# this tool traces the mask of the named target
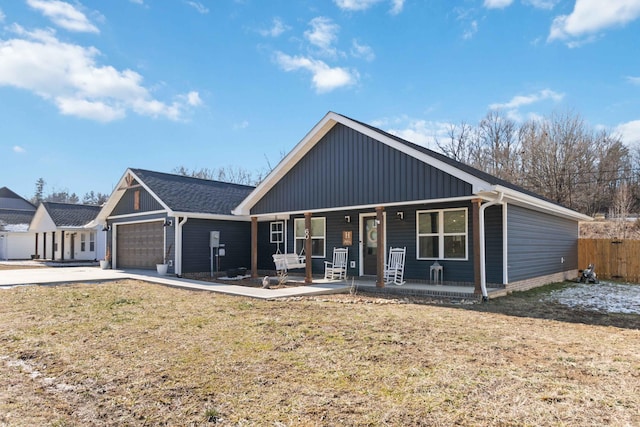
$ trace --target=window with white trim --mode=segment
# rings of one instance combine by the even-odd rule
[[[90,252],[94,252],[95,250],[95,233],[90,233],[89,236],[89,250]]]
[[[311,239],[312,253],[312,257],[325,258],[326,225],[326,221],[324,217],[320,217],[316,218],[311,218],[311,230],[307,230]],[[307,231],[305,228],[305,218],[299,218],[294,220],[294,233],[296,253],[300,254],[304,248]]]
[[[423,211],[417,211],[417,249],[418,259],[438,259],[467,260],[467,253],[468,233],[467,208],[461,208],[459,209],[447,209]]]
[[[270,243],[284,243],[284,221],[278,221],[276,222],[270,222]]]
[[[86,250],[86,235],[85,233],[81,233],[80,236],[80,250],[81,252],[85,252]]]

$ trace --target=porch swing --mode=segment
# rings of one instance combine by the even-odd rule
[[[280,250],[280,243],[278,242],[277,250],[275,254],[272,255],[275,266],[277,272],[282,272],[286,273],[289,269],[300,269],[306,267],[306,257],[304,253],[304,246],[301,250],[299,254],[293,253],[282,253]]]

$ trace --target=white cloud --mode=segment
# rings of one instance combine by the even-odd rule
[[[404,115],[399,117],[389,118],[385,118],[373,121],[371,125],[382,129],[391,134],[425,147],[434,149],[436,146],[436,140],[441,140],[446,138],[451,126],[450,123],[411,118]]]
[[[18,154],[24,153],[27,151],[22,147],[17,145],[12,148],[15,153],[20,153]]]
[[[571,48],[582,44],[571,40],[577,38],[585,38],[586,41],[593,40],[593,34],[610,27],[618,26],[622,26],[640,17],[640,0],[576,0],[573,12],[569,15],[561,15],[556,17],[552,24],[548,38],[548,41],[557,40],[569,40]]]
[[[484,7],[490,9],[500,9],[505,8],[509,6],[513,3],[513,0],[484,0]]]
[[[555,6],[559,1],[560,0],[523,0],[523,4],[528,4],[534,7],[539,9],[550,10],[554,8]]]
[[[367,61],[373,61],[375,58],[375,54],[370,46],[366,45],[361,45],[355,38],[352,42],[351,55],[357,58],[361,58]]]
[[[90,22],[84,14],[71,4],[57,0],[46,1],[42,0],[27,0],[27,4],[32,8],[37,10],[50,19],[57,25],[67,30],[77,32],[82,32],[99,33],[98,28]]]
[[[312,82],[317,93],[324,93],[329,92],[341,87],[354,85],[359,80],[359,74],[354,70],[350,70],[340,67],[330,67],[322,61],[311,58],[297,56],[293,57],[281,52],[276,52],[275,56],[275,60],[280,67],[287,72],[303,69],[312,73]]]
[[[335,3],[340,9],[350,11],[360,11],[365,10],[369,8],[382,0],[334,0]]]
[[[30,32],[15,24],[11,29],[18,37],[6,40],[0,39],[0,86],[9,86],[24,89],[54,103],[63,114],[105,122],[123,118],[129,110],[145,116],[163,117],[178,121],[187,107],[199,105],[199,97],[196,92],[178,97],[178,101],[169,104],[153,99],[148,89],[142,85],[143,77],[136,72],[128,69],[120,71],[109,65],[98,65],[95,59],[101,55],[95,47],[85,47],[60,41],[53,30],[37,30]]]
[[[346,11],[353,11],[353,12],[366,10],[378,3],[380,3],[384,0],[334,0],[334,2],[337,6],[339,8]],[[404,6],[405,0],[390,0],[391,6],[389,13],[393,15],[396,15],[402,12]]]
[[[556,102],[560,102],[564,97],[564,93],[559,93],[549,89],[544,89],[539,92],[527,95],[517,95],[507,102],[503,103],[494,103],[489,105],[489,108],[493,110],[505,110],[507,117],[517,122],[521,122],[523,117],[520,111],[521,107],[532,105],[532,104],[549,100]],[[530,112],[527,115],[528,119],[537,120],[540,116],[534,112]]]
[[[478,24],[476,20],[470,21],[469,28],[463,32],[463,39],[468,40],[472,38],[477,33],[478,29]]]
[[[3,12],[1,8],[0,10],[0,23],[4,22],[6,16]]]
[[[198,92],[194,91],[190,91],[186,96],[187,99],[187,103],[191,106],[198,106],[202,105],[202,101],[200,97]]]
[[[640,144],[640,120],[636,120],[621,124],[616,127],[616,132],[620,134],[623,142],[628,145],[636,144]]]
[[[392,6],[389,12],[393,15],[397,15],[401,13],[403,9],[404,5],[404,0],[392,0]]]
[[[537,93],[526,95],[519,95],[515,96],[509,101],[505,103],[498,103],[490,104],[489,109],[516,109],[526,105],[528,105],[549,99],[558,102],[562,100],[565,94],[555,92],[555,91],[548,89],[544,89]]]
[[[186,1],[187,4],[193,8],[199,13],[203,14],[207,14],[209,13],[209,9],[201,3],[194,1]]]
[[[259,32],[262,36],[267,37],[277,37],[286,31],[287,31],[291,28],[284,24],[280,18],[274,18],[272,24],[271,28],[264,30],[260,30]]]
[[[627,79],[630,83],[638,85],[640,85],[640,77],[628,76]]]
[[[249,123],[247,120],[243,120],[242,122],[234,124],[233,128],[234,130],[238,130],[245,129],[249,127]]]
[[[319,48],[321,53],[332,56],[336,56],[336,49],[332,46],[337,40],[337,34],[340,28],[337,24],[333,23],[331,19],[324,17],[316,17],[311,20],[309,24],[312,29],[305,31],[304,36],[311,44]]]

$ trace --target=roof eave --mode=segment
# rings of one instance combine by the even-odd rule
[[[534,210],[577,221],[591,221],[594,219],[589,216],[559,205],[500,185],[495,185],[487,192],[482,192],[478,195],[486,195],[489,193],[497,194],[502,193],[504,196],[503,200],[518,205],[530,208]]]

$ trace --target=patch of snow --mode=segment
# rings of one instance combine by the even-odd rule
[[[605,282],[600,281],[600,284],[578,284],[553,291],[546,297],[542,300],[556,302],[570,307],[601,312],[633,314],[640,314],[640,285]]]

